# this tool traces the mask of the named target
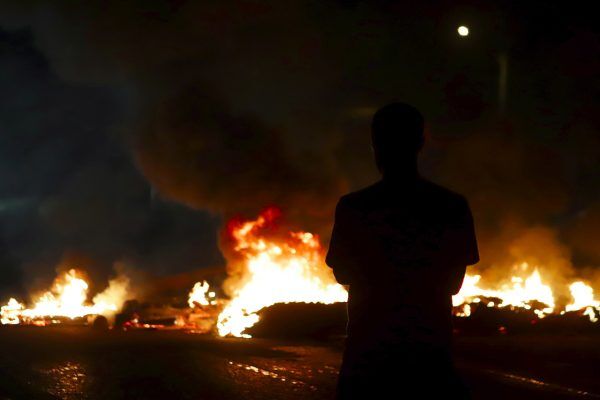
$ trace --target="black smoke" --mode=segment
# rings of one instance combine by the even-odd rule
[[[98,282],[105,281],[116,261],[157,274],[174,273],[221,262],[214,232],[220,221],[218,216],[192,211],[181,205],[163,200],[137,169],[127,145],[117,133],[129,101],[126,89],[67,83],[54,73],[46,58],[34,45],[34,38],[28,30],[9,33],[0,31],[0,85],[3,89],[0,101],[0,118],[2,125],[0,140],[0,259],[2,271],[0,289],[2,293],[23,296],[24,290],[48,284],[53,278],[56,266],[66,259],[74,259],[77,267],[87,269]]]
[[[277,204],[300,227],[327,233],[335,200],[342,193],[365,185],[377,178],[369,147],[368,120],[378,106],[398,98],[420,107],[428,120],[428,141],[421,163],[424,174],[465,194],[470,199],[479,232],[483,265],[492,266],[528,241],[558,248],[556,254],[581,268],[600,265],[600,255],[597,251],[600,161],[597,79],[599,36],[588,11],[580,7],[561,8],[541,2],[360,2],[151,1],[111,2],[10,1],[1,7],[2,45],[13,56],[2,55],[0,65],[19,64],[3,85],[13,85],[13,96],[2,96],[15,122],[6,132],[30,129],[36,140],[8,145],[5,151],[28,158],[39,150],[43,171],[2,164],[1,176],[38,188],[36,193],[21,195],[15,182],[2,189],[2,204],[10,204],[10,212],[3,211],[6,247],[38,246],[37,251],[11,250],[15,271],[29,271],[29,254],[50,254],[55,258],[69,248],[111,261],[132,258],[143,268],[181,269],[220,261],[214,237],[221,219],[237,213],[253,214],[266,205]],[[502,114],[498,105],[498,57],[508,58],[508,102]],[[37,108],[24,105],[20,93],[47,101]],[[464,23],[471,27],[471,37],[460,39],[455,27]],[[51,129],[42,109],[49,109],[55,120]],[[36,135],[54,138],[49,145]]]

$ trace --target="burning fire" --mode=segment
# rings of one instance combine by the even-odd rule
[[[89,315],[112,315],[117,312],[128,294],[129,280],[123,276],[110,281],[109,285],[105,291],[95,296],[91,305],[87,304],[87,293],[89,285],[77,270],[71,269],[56,279],[51,290],[44,293],[35,301],[33,307],[27,308],[12,297],[6,305],[1,307],[1,324],[42,323],[47,318],[63,317],[72,319]]]
[[[220,336],[251,337],[245,331],[259,321],[259,311],[278,303],[304,302],[328,304],[347,301],[348,294],[345,288],[336,282],[332,272],[324,263],[324,250],[317,236],[307,232],[282,231],[276,224],[280,215],[279,209],[268,208],[254,220],[233,219],[227,226],[224,240],[230,275],[223,285],[231,300],[218,300],[206,281],[196,283],[189,294],[188,305],[195,311],[189,315],[195,319],[210,318],[213,326],[217,312],[216,326]],[[578,312],[596,323],[600,317],[600,301],[595,298],[593,288],[581,280],[569,284],[570,303],[559,297],[557,302],[552,286],[543,278],[543,269],[522,263],[513,269],[521,271],[507,281],[491,287],[482,286],[481,275],[467,274],[459,293],[452,298],[456,316],[470,317],[474,305],[503,308],[532,310],[540,319],[556,313]],[[129,280],[122,276],[110,281],[106,289],[88,302],[88,285],[81,272],[71,269],[56,279],[51,290],[41,294],[30,309],[12,297],[1,309],[0,322],[7,325],[30,323],[44,325],[59,318],[76,318],[91,315],[113,316],[129,296]]]
[[[232,220],[227,226],[226,239],[230,242],[232,250],[231,262],[238,272],[225,282],[225,289],[231,295],[231,299],[219,315],[217,325],[219,336],[251,337],[243,331],[259,322],[257,311],[277,303],[303,302],[328,304],[347,301],[347,291],[337,283],[331,271],[324,263],[324,251],[317,236],[307,232],[288,232],[282,235],[278,231],[275,224],[280,215],[279,209],[269,208],[260,214],[255,221]]]
[[[279,210],[270,207],[253,220],[232,220],[226,228],[226,244],[231,251],[228,258],[232,276],[225,282],[224,288],[231,298],[218,316],[217,327],[220,336],[251,337],[244,331],[259,322],[259,311],[276,303],[311,302],[328,304],[347,301],[347,293],[343,286],[337,284],[330,270],[324,263],[324,252],[317,236],[307,232],[288,232],[282,235],[275,224],[280,216]],[[570,284],[572,303],[559,307],[552,288],[542,277],[542,268],[532,268],[526,263],[521,263],[515,269],[521,271],[520,276],[514,276],[506,283],[490,288],[481,286],[481,275],[466,274],[460,293],[452,297],[456,316],[469,317],[472,311],[472,304],[481,303],[489,307],[532,310],[539,318],[558,312],[582,311],[592,322],[596,322],[600,313],[600,301],[595,299],[592,287],[580,281]],[[189,306],[214,304],[207,295],[209,288],[207,283],[198,282],[190,294]]]
[[[209,286],[208,282],[204,281],[202,283],[198,282],[196,283],[189,294],[188,303],[190,308],[194,308],[196,305],[206,306],[211,305],[216,305],[216,301],[215,299],[216,295],[214,291],[209,291]]]
[[[15,299],[11,297],[7,304],[7,305],[0,307],[0,313],[1,317],[0,320],[1,324],[11,324],[9,325],[19,324],[20,320],[19,317],[24,307],[24,306]]]
[[[540,319],[549,314],[555,313],[557,308],[555,298],[551,286],[543,282],[538,268],[534,268],[532,273],[526,278],[513,276],[509,284],[500,285],[499,289],[490,289],[482,288],[479,284],[481,275],[466,275],[459,293],[453,297],[453,306],[459,309],[457,316],[469,317],[471,311],[470,303],[479,303],[487,300],[487,306],[501,308],[508,307],[512,309],[521,308],[532,310]],[[561,313],[573,311],[584,310],[584,315],[588,316],[592,322],[597,322],[596,314],[600,312],[600,302],[594,299],[593,288],[580,281],[571,284],[569,288],[574,302],[567,305]],[[524,271],[530,270],[528,263],[521,263],[518,269]]]
[[[597,314],[600,313],[600,301],[594,299],[594,295],[593,288],[580,281],[578,281],[571,284],[569,288],[574,302],[566,306],[566,311],[575,311],[584,309],[583,314],[589,317],[591,322],[597,322],[598,320]]]

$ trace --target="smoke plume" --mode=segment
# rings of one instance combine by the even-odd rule
[[[22,1],[2,3],[0,21],[2,54],[1,67],[23,86],[1,101],[12,107],[10,132],[30,132],[30,141],[9,140],[6,145],[24,159],[1,162],[2,194],[0,210],[10,203],[12,212],[3,217],[5,240],[17,265],[32,265],[59,258],[66,249],[75,249],[110,264],[121,259],[162,274],[221,262],[215,232],[225,218],[241,213],[251,217],[266,205],[279,205],[293,225],[327,235],[337,198],[346,191],[357,189],[377,179],[369,146],[369,118],[377,107],[398,98],[420,107],[428,122],[428,143],[421,162],[424,175],[467,195],[474,212],[484,267],[491,268],[510,259],[537,257],[552,271],[557,263],[567,276],[573,269],[600,265],[597,247],[600,157],[598,113],[589,65],[597,65],[598,36],[588,20],[519,4],[509,11],[491,5],[477,9],[451,3],[433,5],[378,2],[278,2],[270,4],[250,1],[195,2],[158,0],[125,2]],[[496,57],[501,51],[510,56],[507,113],[498,116]],[[65,162],[46,158],[60,150],[33,132],[32,123],[65,142]],[[456,15],[472,18],[474,39],[461,42],[454,33]],[[13,166],[34,160],[34,165],[60,166],[55,170],[15,170]],[[50,93],[49,99],[38,99],[37,107],[20,106],[41,92]],[[31,241],[54,243],[31,251]],[[18,192],[19,179],[32,181]],[[547,36],[548,25],[555,26],[555,36]]]

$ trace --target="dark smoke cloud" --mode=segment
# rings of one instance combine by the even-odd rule
[[[600,255],[593,244],[599,233],[595,222],[599,201],[600,154],[597,103],[598,32],[583,10],[559,10],[551,5],[499,2],[482,6],[480,2],[276,2],[232,1],[206,2],[157,0],[124,2],[21,1],[2,5],[0,27],[30,31],[34,54],[46,60],[46,74],[54,74],[51,80],[79,90],[77,115],[94,110],[84,126],[97,132],[79,140],[80,127],[63,127],[60,138],[70,145],[83,140],[76,165],[54,161],[46,173],[68,174],[69,187],[44,196],[41,219],[28,214],[43,242],[56,241],[54,228],[63,235],[86,236],[91,245],[69,243],[86,251],[98,244],[115,258],[144,252],[146,261],[175,241],[191,244],[196,237],[198,249],[216,249],[213,235],[220,215],[251,214],[270,204],[277,204],[300,227],[327,233],[335,201],[342,192],[364,186],[377,177],[369,147],[368,128],[370,115],[377,107],[393,99],[407,100],[422,109],[428,120],[428,145],[422,159],[424,174],[467,195],[474,210],[485,266],[510,256],[512,243],[521,238],[553,248],[565,246],[578,266],[600,265]],[[509,57],[508,109],[502,117],[497,113],[497,56],[504,51]],[[461,41],[453,30],[463,21],[472,27],[471,38]],[[170,265],[190,265],[171,251],[159,260]],[[152,233],[171,222],[175,231],[158,241]],[[29,172],[5,170],[7,179],[29,179]],[[23,201],[13,189],[7,189],[3,201]],[[161,204],[157,209],[146,205],[150,196]],[[128,240],[108,240],[115,231]],[[39,73],[26,71],[17,83]],[[66,110],[55,113],[57,121],[63,121]],[[178,208],[161,200],[173,201],[186,206]],[[90,137],[110,144],[98,147]],[[105,149],[94,156],[89,151],[96,148]],[[48,148],[48,154],[60,154],[60,150]],[[97,212],[87,215],[90,203]],[[24,116],[16,127],[26,125]]]
[[[140,127],[141,131],[135,146],[138,163],[141,169],[160,192],[191,207],[208,209],[226,214],[237,213],[252,213],[268,204],[280,204],[288,210],[316,210],[314,215],[328,215],[331,205],[322,201],[334,199],[342,189],[336,185],[335,177],[329,176],[324,171],[312,170],[309,166],[299,167],[290,159],[296,155],[288,150],[282,142],[282,133],[254,118],[243,115],[235,115],[220,101],[214,98],[206,88],[190,85],[150,110],[150,115]]]
[[[71,259],[71,267],[86,268],[96,282],[106,282],[115,262],[122,261],[153,274],[173,273],[222,262],[216,247],[217,236],[214,232],[220,222],[219,218],[200,212],[194,212],[180,205],[162,201],[152,194],[152,189],[137,168],[125,143],[115,132],[128,107],[129,96],[126,89],[75,84],[66,82],[55,75],[45,57],[33,47],[33,36],[27,31],[8,33],[0,30],[0,85],[3,89],[0,104],[1,133],[0,138],[0,293],[26,298],[24,290],[46,287],[54,277],[56,267]]]
[[[346,187],[326,152],[331,149],[331,139],[322,132],[324,115],[315,114],[314,105],[333,97],[324,86],[334,70],[320,44],[323,34],[303,23],[316,11],[305,4],[265,5],[243,2],[205,4],[190,2],[117,2],[77,5],[58,3],[34,3],[23,12],[24,7],[16,7],[10,18],[13,24],[31,26],[52,64],[61,76],[73,82],[120,83],[122,78],[135,88],[136,113],[126,131],[141,171],[163,195],[190,206],[229,214],[248,211],[255,212],[269,203],[276,203],[293,212],[304,209],[313,217],[322,220],[328,218],[335,199]],[[44,23],[28,20],[33,15],[39,16]]]

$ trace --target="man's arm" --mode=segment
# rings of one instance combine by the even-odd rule
[[[449,286],[450,288],[450,293],[455,296],[460,290],[462,286],[466,272],[467,264],[464,265],[459,265],[451,267],[453,272],[454,272],[450,278]]]
[[[444,255],[447,259],[446,262],[452,272],[448,284],[452,295],[457,294],[462,286],[467,266],[476,264],[479,260],[479,255],[473,219],[471,211],[466,199],[461,198],[450,220],[445,240],[445,246],[447,250]]]
[[[326,258],[327,265],[333,269],[334,275],[339,284],[349,285],[356,280],[359,274],[359,267],[356,253],[357,225],[357,217],[355,212],[341,199],[336,208],[335,219],[328,252]]]

